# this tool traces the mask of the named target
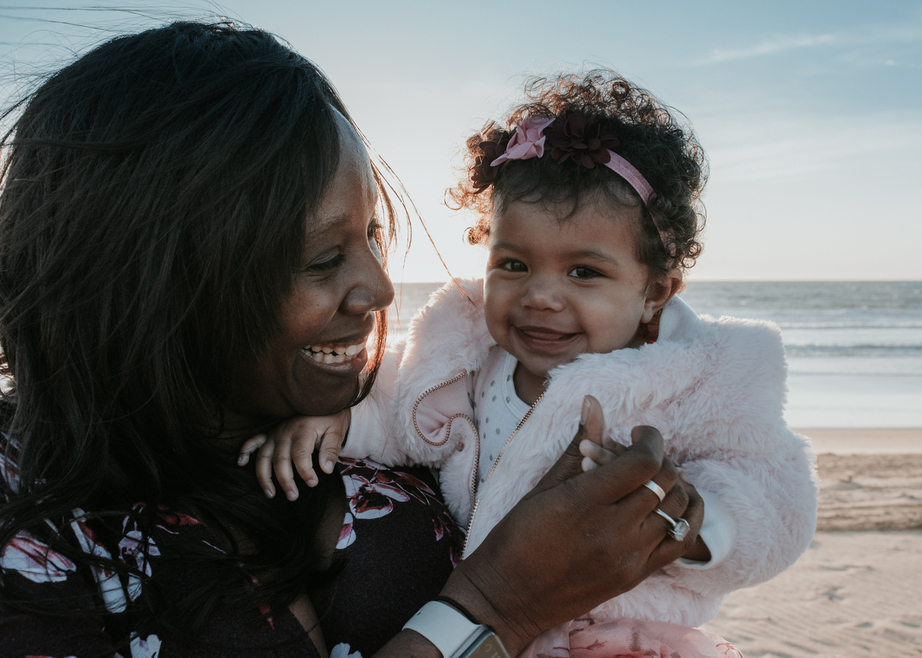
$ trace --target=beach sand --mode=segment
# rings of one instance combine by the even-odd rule
[[[918,429],[796,430],[814,440],[820,479],[818,531],[810,547],[796,564],[770,582],[728,594],[717,617],[705,627],[731,641],[746,657],[843,658],[922,655],[922,428]]]

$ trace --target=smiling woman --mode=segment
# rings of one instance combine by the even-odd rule
[[[340,154],[338,166],[312,222],[307,228],[301,264],[290,291],[283,299],[279,316],[281,330],[270,339],[264,351],[240,360],[232,378],[235,387],[228,402],[228,409],[251,414],[252,418],[236,420],[242,426],[254,426],[260,418],[302,415],[323,415],[343,409],[355,398],[359,377],[367,362],[366,343],[376,325],[376,312],[386,309],[393,300],[393,288],[384,270],[378,241],[381,228],[376,218],[377,188],[366,149],[354,129],[341,113],[334,114],[340,137]]]
[[[2,141],[0,204],[0,361],[6,380],[0,410],[0,655],[275,656],[363,655],[435,657],[453,652],[443,636],[401,628],[417,608],[438,596],[448,597],[518,653],[538,633],[628,589],[687,549],[681,542],[666,540],[664,524],[645,523],[655,507],[643,483],[654,477],[668,490],[677,479],[656,432],[649,432],[624,457],[592,473],[580,474],[576,444],[473,554],[452,571],[461,538],[427,469],[386,469],[370,462],[344,462],[295,503],[264,498],[252,471],[235,466],[243,441],[292,414],[314,415],[339,413],[362,399],[372,386],[384,341],[384,312],[394,295],[382,263],[382,249],[394,226],[393,206],[342,101],[318,68],[265,32],[228,25],[184,22],[110,40],[56,73],[3,118],[22,112]],[[675,486],[677,507],[697,530],[701,519],[701,500]],[[601,418],[587,412],[576,439],[601,440]],[[443,612],[481,638],[496,636],[443,605]]]

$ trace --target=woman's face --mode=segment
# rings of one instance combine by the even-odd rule
[[[375,326],[375,311],[386,309],[393,299],[393,288],[383,268],[375,238],[378,226],[375,214],[377,192],[367,152],[351,125],[337,112],[341,153],[338,168],[316,214],[309,218],[300,270],[296,273],[292,289],[283,300],[280,318],[281,331],[270,340],[263,354],[240,363],[228,408],[246,418],[285,417],[296,415],[328,415],[346,407],[357,391],[360,374],[367,362],[366,342]]]

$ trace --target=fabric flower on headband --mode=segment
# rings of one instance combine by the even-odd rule
[[[571,158],[587,168],[593,169],[596,164],[607,164],[611,158],[611,150],[619,145],[618,137],[609,133],[602,134],[602,123],[597,116],[587,117],[570,111],[563,117],[556,118],[546,132],[546,138],[551,148],[550,157],[560,164]]]
[[[547,127],[554,123],[553,119],[542,117],[531,117],[518,125],[512,134],[504,153],[491,162],[491,167],[495,167],[507,160],[524,160],[543,157],[546,137],[543,133]]]

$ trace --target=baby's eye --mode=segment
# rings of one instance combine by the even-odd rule
[[[527,267],[523,262],[516,260],[511,259],[507,260],[500,264],[500,268],[510,272],[527,272]]]
[[[583,266],[575,266],[568,275],[580,279],[591,279],[600,276],[600,273],[591,268]]]

